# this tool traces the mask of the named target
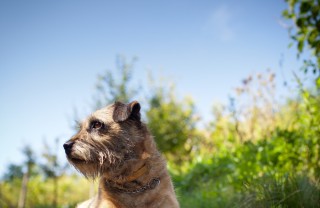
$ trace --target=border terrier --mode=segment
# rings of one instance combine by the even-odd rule
[[[99,188],[97,196],[78,205],[79,208],[86,207],[131,208],[135,207],[144,208],[162,207],[167,208],[175,208],[179,207],[171,180],[166,167],[166,163],[157,148],[152,136],[146,126],[141,120],[140,115],[140,104],[136,101],[126,104],[117,102],[95,112],[81,123],[78,133],[63,145],[68,161],[87,178],[92,179],[99,178]]]

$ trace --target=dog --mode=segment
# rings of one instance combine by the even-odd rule
[[[116,102],[95,112],[91,115],[80,125],[79,130],[72,138],[63,145],[68,161],[71,164],[88,179],[94,179],[99,178],[99,188],[97,196],[78,205],[79,208],[87,207],[94,208],[131,208],[135,207],[140,208],[178,208],[179,206],[171,179],[166,168],[166,163],[157,148],[153,138],[146,125],[141,121],[140,106],[139,102],[134,101],[127,104]]]

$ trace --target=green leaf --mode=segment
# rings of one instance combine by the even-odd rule
[[[300,6],[300,13],[303,14],[304,14],[311,10],[312,6],[310,3],[311,2],[302,2]]]
[[[309,44],[312,45],[315,41],[316,39],[319,35],[319,33],[317,29],[315,29],[311,31],[308,36],[308,40],[307,38]]]
[[[284,10],[282,13],[282,16],[288,19],[290,19],[290,14],[288,10]]]
[[[304,45],[304,41],[303,40],[299,40],[298,45],[298,49],[300,53],[303,51]]]
[[[318,78],[316,80],[316,85],[319,90],[320,88],[320,76],[318,76]]]
[[[313,6],[311,10],[312,14],[312,17],[315,18],[319,17],[320,7],[319,3],[318,6]]]
[[[307,19],[303,17],[301,17],[296,20],[296,25],[300,28],[305,27],[306,23],[305,25]]]

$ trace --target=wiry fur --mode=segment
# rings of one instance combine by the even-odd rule
[[[70,139],[67,143],[72,144],[68,150],[65,146],[68,160],[71,164],[87,178],[100,178],[98,197],[87,203],[86,207],[164,207],[179,207],[175,195],[171,181],[166,169],[166,164],[157,149],[153,139],[145,125],[140,120],[140,104],[136,102],[125,104],[118,102],[95,112],[87,119],[82,123],[78,133]],[[148,183],[155,178],[159,178],[161,181],[160,185],[151,190],[137,194],[119,193],[107,186],[107,182],[113,186],[122,189],[137,189],[143,185]],[[141,174],[137,175],[138,170],[142,168],[147,170]],[[102,124],[100,128],[94,128],[96,121]]]

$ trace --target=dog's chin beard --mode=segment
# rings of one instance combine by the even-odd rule
[[[72,164],[75,168],[78,171],[88,179],[92,179],[93,180],[100,176],[101,174],[101,172],[100,172],[98,167],[92,167],[95,165],[91,165],[83,163],[81,164],[76,164],[78,165]]]
[[[107,158],[105,154],[99,154],[99,156],[95,159],[91,161],[79,159],[77,158],[70,158],[69,161],[71,164],[78,171],[88,179],[90,179],[94,180],[109,172],[110,170],[119,168],[123,162],[120,158],[116,157]],[[95,161],[99,161],[98,163]]]
[[[90,179],[94,180],[97,178],[99,178],[105,174],[108,174],[112,169],[116,169],[119,168],[120,164],[115,165],[105,164],[102,165],[98,164],[81,163],[75,164],[72,163],[72,164],[75,168],[78,171],[88,179]]]

